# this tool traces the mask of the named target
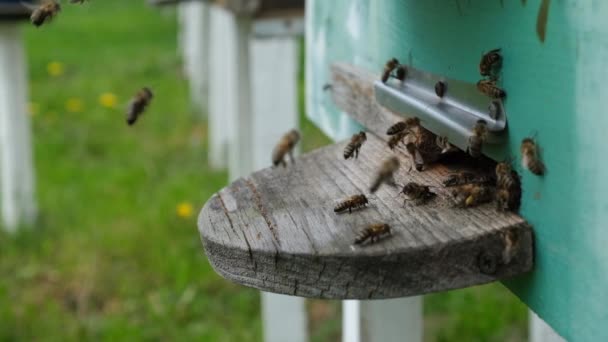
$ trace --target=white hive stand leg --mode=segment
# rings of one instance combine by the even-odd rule
[[[251,39],[251,58],[250,65],[252,93],[251,98],[253,111],[252,115],[253,143],[248,148],[253,157],[253,167],[250,171],[260,169],[271,165],[271,152],[280,137],[289,130],[298,127],[297,88],[298,56],[298,45],[297,38],[291,37],[281,37],[283,38]],[[265,342],[304,342],[308,340],[305,302],[304,298],[266,293],[261,294],[264,338]]]
[[[199,109],[203,110],[208,102],[208,94],[209,72],[208,72],[210,37],[210,5],[201,1],[189,1],[179,4],[180,28],[180,35],[178,39],[180,42],[184,64],[184,71],[189,81],[191,98],[193,102]]]
[[[21,32],[17,24],[6,24],[0,24],[0,178],[0,184],[2,213],[2,223],[10,231],[15,230],[21,223],[32,224],[36,213],[36,207],[34,197],[34,176],[31,146],[30,122],[26,107],[27,95],[26,60],[22,41]]]
[[[529,310],[529,342],[564,342],[567,341],[558,334],[543,320],[531,310]]]
[[[394,342],[421,342],[423,337],[422,310],[422,297],[411,297],[398,299],[367,301],[359,301],[351,300],[343,302],[343,342],[369,342],[373,341]]]
[[[210,11],[210,47],[209,76],[210,81],[209,88],[209,114],[208,118],[209,132],[209,165],[216,170],[228,167],[228,150],[231,135],[231,117],[234,105],[238,98],[236,91],[237,74],[236,70],[236,28],[234,16],[225,10],[217,6],[211,6]]]

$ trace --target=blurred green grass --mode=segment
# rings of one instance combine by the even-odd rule
[[[150,8],[141,1],[104,0],[91,2],[83,6],[68,5],[52,24],[36,29],[24,23],[29,69],[40,219],[36,226],[12,236],[0,232],[0,341],[27,340],[63,341],[78,340],[168,340],[260,341],[262,336],[258,292],[224,281],[213,272],[203,253],[196,229],[196,214],[210,195],[227,183],[226,173],[209,170],[207,163],[207,127],[201,115],[189,105],[187,86],[177,52],[175,11]],[[425,303],[426,339],[430,341],[499,341],[523,336],[525,329],[525,307],[498,284],[428,296]],[[334,341],[340,339],[339,302],[314,301],[309,303],[311,336],[314,341]],[[122,110],[134,92],[144,85],[152,87],[157,95],[150,109],[134,127],[126,127]],[[302,119],[303,150],[310,150],[330,142],[311,123]],[[116,94],[118,101],[116,108],[106,108],[98,102],[103,93]],[[179,203],[191,203],[194,209],[193,216],[179,217],[176,211]],[[62,75],[50,76],[46,69],[50,62],[60,62],[64,70]],[[66,101],[77,98],[82,104],[82,110],[67,110]]]

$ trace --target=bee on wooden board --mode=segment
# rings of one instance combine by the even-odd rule
[[[413,117],[407,119],[403,121],[400,121],[394,124],[388,128],[386,134],[389,135],[395,135],[403,132],[407,130],[410,130],[420,125],[420,121],[417,117]]]
[[[408,182],[403,188],[401,193],[408,197],[404,201],[404,205],[409,200],[414,201],[416,205],[424,204],[433,199],[437,196],[434,192],[430,191],[430,186],[423,185],[413,182]]]
[[[473,133],[468,140],[469,144],[467,148],[467,153],[474,158],[478,158],[481,154],[483,144],[487,138],[487,124],[485,120],[478,120],[473,129]]]
[[[488,186],[479,184],[466,184],[457,187],[451,192],[456,201],[456,206],[459,207],[466,207],[464,208],[473,207],[485,203],[489,202],[492,200],[494,192],[492,188]]]
[[[491,79],[486,81],[485,79],[477,82],[476,86],[479,91],[483,94],[489,97],[494,99],[503,98],[506,96],[506,92],[500,88],[496,85],[496,81]]]
[[[352,136],[350,141],[346,146],[344,150],[344,154],[343,154],[345,159],[348,159],[354,156],[355,159],[359,158],[358,157],[359,151],[364,142],[366,141],[367,137],[365,132],[363,131],[362,131]]]
[[[38,27],[54,18],[61,10],[61,4],[55,0],[44,0],[41,4],[36,7],[32,7],[26,4],[27,7],[31,7],[32,11],[30,18],[30,20],[34,26]]]
[[[400,142],[403,142],[403,140],[406,136],[408,133],[407,131],[403,131],[396,134],[390,136],[389,140],[387,142],[388,147],[392,150],[394,150]]]
[[[285,155],[288,155],[292,163],[296,163],[293,156],[293,150],[295,146],[300,140],[300,135],[298,131],[293,129],[284,135],[283,135],[275,147],[272,153],[272,162],[275,167],[280,164],[286,167]]]
[[[523,167],[529,170],[536,175],[543,175],[545,171],[545,165],[540,159],[538,146],[532,138],[523,138],[520,149],[522,156],[522,163]]]
[[[468,184],[485,184],[487,185],[493,182],[493,179],[490,175],[481,173],[476,173],[468,171],[462,171],[449,175],[443,182],[444,187],[451,187],[463,185]]]
[[[145,87],[140,90],[130,102],[126,114],[126,121],[129,125],[133,125],[137,120],[140,115],[142,115],[154,96],[150,88]]]
[[[435,92],[438,97],[442,98],[447,90],[447,85],[446,83],[442,81],[438,81],[435,85]]]
[[[352,213],[352,210],[363,208],[368,204],[368,200],[366,196],[362,194],[358,194],[360,195],[355,195],[350,197],[339,203],[335,206],[334,211],[336,213],[341,213],[346,211],[347,209],[349,213]]]
[[[386,62],[381,78],[382,82],[385,83],[387,82],[392,72],[399,66],[399,62],[396,58],[392,58]]]
[[[430,131],[421,126],[418,126],[413,130],[414,134],[411,134],[407,139],[412,138],[415,145],[420,155],[422,161],[424,165],[435,162],[440,156],[442,152],[442,148],[439,147],[436,142],[438,137]]]
[[[479,65],[479,71],[482,76],[488,76],[495,79],[497,70],[502,66],[502,57],[500,53],[500,49],[494,49],[482,55]]]
[[[368,240],[372,243],[376,242],[383,236],[391,234],[391,227],[387,224],[371,224],[359,233],[354,241],[354,244],[361,244]]]
[[[370,187],[370,192],[375,193],[384,182],[391,185],[395,185],[394,178],[394,173],[398,170],[399,166],[399,160],[393,156],[383,161]]]

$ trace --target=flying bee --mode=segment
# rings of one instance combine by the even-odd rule
[[[499,98],[503,98],[506,96],[506,92],[500,88],[496,85],[496,81],[491,79],[489,80],[481,79],[483,80],[478,81],[476,85],[478,90],[483,94],[490,97],[495,99]]]
[[[283,135],[275,147],[272,153],[272,162],[275,167],[280,164],[286,167],[285,155],[288,155],[292,163],[296,163],[293,156],[293,150],[295,146],[300,140],[300,135],[298,131],[293,129],[284,135]]]
[[[532,138],[526,138],[522,140],[520,149],[522,156],[522,163],[523,167],[529,170],[536,175],[543,175],[545,171],[545,166],[543,162],[539,158],[539,153],[538,148],[535,142]]]
[[[375,178],[374,179],[370,188],[370,193],[375,193],[383,183],[388,183],[386,184],[394,185],[394,173],[398,170],[399,166],[399,162],[397,158],[393,156],[385,160],[381,165],[379,169]]]
[[[500,54],[500,49],[495,49],[488,52],[483,55],[479,64],[479,71],[482,76],[486,76],[495,77],[496,70],[501,67],[502,63],[502,57]]]
[[[486,174],[482,174],[466,171],[462,171],[457,173],[449,175],[443,182],[444,187],[451,187],[463,185],[468,184],[489,184],[493,182],[492,176]]]
[[[413,117],[407,119],[403,121],[400,121],[389,127],[386,133],[388,135],[395,135],[403,132],[409,129],[410,130],[420,125],[420,121],[417,117]]]
[[[399,66],[399,61],[395,58],[393,58],[389,60],[385,64],[381,79],[383,83],[387,82],[392,72]]]
[[[426,203],[431,200],[437,196],[434,192],[430,191],[430,186],[423,185],[413,182],[408,182],[403,188],[401,192],[408,197],[404,201],[404,206],[406,201],[411,200],[415,201],[415,205],[420,205]]]
[[[366,140],[367,139],[366,134],[364,131],[362,131],[352,136],[350,141],[346,146],[344,150],[344,158],[347,159],[351,158],[353,155],[356,160],[358,157],[359,151],[361,147]]]
[[[45,0],[38,6],[33,8],[30,18],[30,20],[34,26],[39,27],[47,21],[49,21],[54,17],[61,11],[61,7],[59,3],[55,0]]]
[[[403,131],[391,136],[387,143],[388,147],[392,150],[394,150],[399,143],[402,142],[405,137],[408,133],[407,131]]]
[[[365,207],[368,203],[368,200],[365,195],[361,194],[355,195],[350,197],[336,205],[334,209],[334,213],[341,213],[347,210],[350,214],[354,210]]]
[[[485,120],[478,120],[473,129],[473,134],[468,138],[469,145],[467,148],[467,153],[475,158],[480,157],[483,144],[487,138],[487,124]]]
[[[441,98],[444,96],[447,89],[447,85],[446,83],[442,81],[438,81],[435,85],[435,92],[437,96]]]
[[[406,66],[402,65],[399,65],[397,68],[395,74],[396,72],[395,78],[402,82],[404,81],[407,75],[407,70]]]
[[[467,184],[456,187],[452,192],[453,197],[456,199],[456,207],[473,207],[481,204],[486,203],[491,201],[493,197],[493,189],[489,186],[477,184]]]
[[[137,120],[140,115],[142,115],[154,96],[152,92],[149,87],[145,87],[138,91],[134,98],[130,102],[127,111],[126,116],[128,125],[133,125]]]
[[[391,230],[389,224],[371,224],[360,232],[355,239],[354,244],[361,244],[370,239],[370,243],[373,243],[379,240],[382,236],[391,234]]]

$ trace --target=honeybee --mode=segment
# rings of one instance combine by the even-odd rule
[[[446,83],[442,81],[438,81],[435,85],[435,92],[437,96],[441,98],[444,96],[447,89],[447,85]]]
[[[467,171],[462,171],[457,173],[449,175],[443,182],[444,187],[449,187],[458,186],[466,184],[489,184],[493,182],[492,177],[486,174],[480,174]]]
[[[441,149],[442,154],[450,152],[454,150],[455,150],[454,146],[449,143],[448,137],[444,136],[437,136],[436,138],[436,142],[437,146]]]
[[[273,166],[283,165],[283,168],[287,166],[285,159],[285,155],[288,155],[292,163],[296,163],[293,156],[293,150],[295,146],[300,140],[300,135],[298,131],[293,129],[284,135],[283,135],[275,147],[272,153],[272,158]]]
[[[365,195],[361,194],[355,195],[350,197],[336,205],[334,209],[334,213],[341,213],[347,210],[351,214],[353,209],[357,209],[365,207],[368,203],[368,200]]]
[[[496,170],[496,176],[497,192],[495,197],[497,209],[501,211],[508,210],[516,211],[519,207],[521,202],[521,183],[519,177],[516,172],[512,170],[510,163],[507,162],[497,163]]]
[[[394,124],[388,128],[386,134],[389,135],[395,135],[401,133],[405,131],[415,129],[413,128],[419,127],[420,123],[420,121],[417,117],[413,117],[407,119],[403,121],[400,121]]]
[[[469,145],[467,148],[467,153],[475,158],[480,157],[483,144],[487,138],[487,124],[485,120],[478,120],[473,129],[473,134],[468,138]]]
[[[501,67],[502,63],[502,57],[500,54],[500,49],[495,49],[488,52],[483,55],[479,64],[479,71],[482,76],[487,76],[494,77],[497,70]]]
[[[399,81],[403,82],[405,79],[407,75],[407,70],[406,66],[402,65],[399,65],[396,70],[396,76],[395,76]]]
[[[399,166],[399,162],[397,158],[393,156],[385,160],[381,165],[374,180],[373,181],[369,191],[374,194],[384,182],[391,185],[395,184],[393,179],[394,173],[398,170]]]
[[[467,184],[456,187],[452,192],[453,197],[456,199],[456,207],[473,207],[481,204],[486,203],[491,201],[493,197],[493,189],[489,186],[477,184]]]
[[[146,108],[150,103],[154,95],[149,87],[145,87],[140,90],[130,102],[126,113],[127,121],[128,125],[133,125],[137,120],[140,115],[144,112]]]
[[[392,58],[386,62],[382,75],[381,79],[383,83],[387,82],[389,78],[391,73],[399,66],[399,62],[396,58]]]
[[[484,80],[486,79],[478,81],[476,85],[478,90],[483,94],[490,97],[491,98],[503,98],[506,96],[506,92],[502,89],[500,88],[496,85],[496,81],[491,79],[489,80]]]
[[[419,151],[413,142],[408,142],[406,145],[406,149],[412,158],[412,161],[415,166],[416,170],[420,172],[424,169],[424,161]]]
[[[538,148],[535,142],[532,138],[523,138],[521,145],[522,163],[523,167],[529,170],[536,175],[543,175],[545,171],[545,166],[543,162],[539,158],[539,153]]]
[[[495,197],[496,207],[498,211],[505,211],[509,209],[509,204],[510,194],[508,190],[503,188],[499,188],[496,192]]]
[[[436,142],[438,137],[430,131],[421,126],[417,126],[414,131],[414,134],[412,134],[416,147],[420,154],[424,164],[431,163],[437,160],[442,152],[442,148],[439,147]]]
[[[408,182],[403,188],[401,192],[408,197],[404,201],[404,206],[406,201],[411,200],[415,201],[415,205],[420,205],[425,203],[431,200],[437,196],[434,192],[430,191],[430,186],[423,185],[413,182]]]
[[[354,158],[357,159],[358,157],[359,151],[361,147],[366,140],[367,139],[366,134],[364,131],[362,131],[352,136],[350,141],[346,146],[344,150],[344,158],[347,159],[351,158],[354,154]]]
[[[510,162],[502,162],[497,164],[495,169],[496,179],[496,183],[497,187],[507,189],[514,187],[519,181],[518,176],[513,172]]]
[[[47,21],[49,21],[54,17],[61,11],[61,7],[58,1],[52,0],[44,0],[39,6],[34,8],[30,17],[31,22],[34,26],[39,27]]]
[[[405,137],[408,133],[407,131],[403,131],[401,132],[400,132],[391,136],[387,143],[388,147],[392,150],[394,150],[397,145],[401,142],[402,142]]]
[[[361,244],[365,242],[365,241],[369,239],[371,244],[377,241],[383,236],[391,234],[391,230],[389,224],[371,224],[360,232],[355,239],[354,244]]]

